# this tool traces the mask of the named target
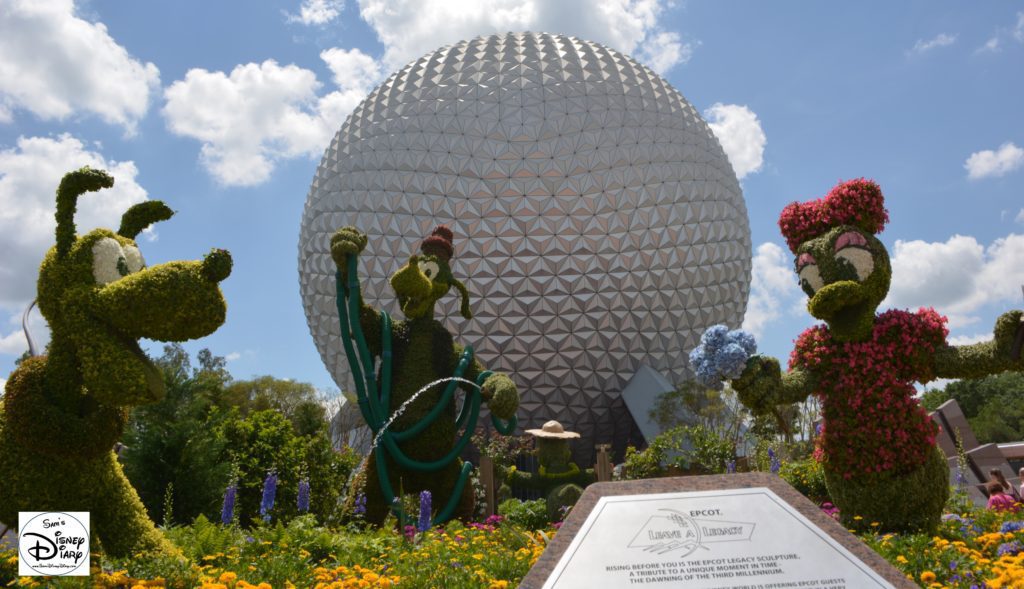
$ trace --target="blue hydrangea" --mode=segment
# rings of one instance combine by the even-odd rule
[[[701,337],[701,342],[688,356],[697,380],[701,385],[718,390],[723,390],[722,381],[738,378],[742,373],[749,357],[756,352],[756,343],[753,335],[741,330],[730,330],[724,325],[716,325],[707,329]]]
[[[729,330],[727,326],[719,324],[708,328],[701,337],[701,343],[708,349],[715,352],[726,344]]]
[[[719,372],[728,379],[738,378],[742,373],[749,355],[741,346],[735,343],[730,343],[721,349],[719,356]]]

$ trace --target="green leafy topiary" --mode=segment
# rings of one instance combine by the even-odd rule
[[[584,488],[597,480],[593,469],[581,470],[577,464],[571,461],[569,438],[579,435],[572,432],[563,432],[561,424],[555,421],[549,421],[543,429],[526,431],[535,436],[536,452],[539,464],[538,473],[529,473],[512,469],[507,472],[505,483],[510,486],[536,490],[544,494],[549,521],[554,522],[562,520],[568,508],[572,507],[582,494]],[[551,431],[554,425],[553,436]]]
[[[147,269],[133,237],[150,222],[169,217],[169,210],[160,203],[131,208],[122,221],[123,235],[101,228],[76,238],[73,218],[79,195],[113,185],[113,178],[103,171],[84,168],[64,176],[57,193],[56,242],[41,264],[37,291],[39,308],[52,329],[48,356],[23,361],[8,380],[0,426],[0,521],[15,522],[19,511],[90,511],[93,531],[109,555],[125,555],[139,551],[176,552],[153,525],[111,450],[125,427],[127,406],[159,400],[165,392],[161,374],[136,343],[139,338],[180,341],[208,335],[224,322],[226,307],[217,283],[229,273],[230,257],[226,252],[215,253],[202,262],[172,262]]]
[[[976,377],[1006,370],[1024,370],[1024,359],[1011,357],[1012,342],[1021,328],[1021,311],[1009,311],[997,320],[992,341],[966,346],[949,346],[946,341],[945,319],[929,308],[914,313],[892,310],[876,315],[877,308],[887,294],[892,274],[887,250],[875,236],[889,219],[876,183],[861,179],[839,184],[823,199],[786,206],[779,223],[796,258],[795,265],[812,315],[826,323],[806,330],[798,339],[786,373],[775,359],[752,356],[740,378],[732,382],[741,401],[757,413],[766,413],[779,404],[797,402],[814,393],[821,399],[824,429],[820,438],[823,465],[830,495],[845,518],[859,515],[884,531],[931,529],[937,524],[948,493],[948,467],[936,461],[935,438],[937,430],[916,399],[913,383],[942,378]]]
[[[379,436],[379,443],[365,463],[366,521],[380,524],[390,512],[394,496],[429,490],[435,500],[435,523],[454,517],[470,518],[474,502],[472,485],[468,484],[470,465],[463,465],[457,456],[472,434],[481,400],[488,402],[492,417],[513,421],[519,400],[516,386],[507,375],[489,372],[470,353],[455,342],[445,326],[433,318],[435,304],[454,287],[461,294],[461,315],[470,318],[468,291],[453,275],[449,264],[454,252],[452,231],[440,225],[422,242],[421,251],[391,276],[390,282],[406,320],[392,322],[388,315],[363,304],[355,273],[357,257],[367,245],[367,237],[355,227],[342,227],[331,238],[331,253],[338,269],[337,303],[342,324],[343,342],[355,378],[360,408],[371,429]],[[455,382],[427,387],[431,382],[455,376],[481,386],[479,393],[468,384],[458,383],[468,394],[457,421],[455,407]],[[352,506],[363,488],[355,484],[347,502]],[[395,412],[408,401],[408,405],[400,415]]]

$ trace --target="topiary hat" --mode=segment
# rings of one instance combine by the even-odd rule
[[[852,225],[873,234],[880,233],[888,221],[888,213],[884,206],[884,199],[879,185],[872,180],[861,178],[838,183],[824,198],[801,203],[794,202],[784,207],[779,220],[779,227],[791,251],[795,253],[800,244],[825,233],[832,228],[842,225]]]
[[[525,432],[539,438],[558,438],[565,439],[580,438],[580,433],[569,431],[565,431],[561,423],[555,420],[550,420],[543,425],[541,429],[529,429]]]
[[[454,248],[453,243],[454,235],[450,228],[443,224],[437,226],[428,237],[424,239],[421,245],[421,249],[423,253],[437,256],[447,262],[454,256]]]

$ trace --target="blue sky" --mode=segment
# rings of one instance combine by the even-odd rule
[[[301,307],[296,268],[299,222],[310,182],[326,145],[361,98],[393,72],[429,50],[473,36],[517,29],[576,35],[630,54],[662,74],[711,122],[740,177],[750,215],[754,262],[753,293],[745,325],[757,333],[762,351],[785,359],[798,332],[811,323],[776,221],[786,203],[822,196],[839,180],[865,176],[881,183],[892,220],[881,236],[893,256],[894,282],[886,306],[933,306],[950,317],[951,340],[962,343],[988,338],[998,313],[1023,306],[1020,289],[1024,277],[1024,5],[1011,2],[874,2],[858,3],[662,1],[348,0],[122,2],[111,0],[0,0],[0,381],[26,346],[20,330],[20,314],[34,295],[36,268],[53,239],[53,191],[63,172],[87,164],[111,169],[119,181],[114,190],[82,198],[78,229],[115,225],[128,204],[159,197],[179,213],[139,240],[148,263],[197,258],[214,246],[231,250],[236,270],[223,286],[229,305],[228,321],[217,333],[186,346],[193,351],[205,346],[229,358],[229,369],[238,379],[263,374],[312,382],[320,389],[335,388],[314,347]],[[33,331],[42,340],[46,330],[36,312]]]

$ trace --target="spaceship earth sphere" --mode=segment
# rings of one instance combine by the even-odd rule
[[[335,267],[329,252],[330,235],[347,224],[366,232],[370,243],[359,259],[364,301],[401,318],[388,280],[437,224],[448,224],[455,233],[453,271],[469,288],[474,319],[461,319],[455,290],[437,309],[457,342],[472,345],[487,368],[508,372],[520,388],[520,428],[534,428],[553,418],[582,436],[573,449],[578,461],[593,456],[594,443],[612,443],[617,452],[642,438],[621,397],[622,388],[642,363],[678,382],[689,376],[687,356],[706,327],[720,323],[740,325],[749,295],[751,248],[747,212],[738,181],[719,143],[702,117],[673,86],[635,60],[597,43],[554,34],[512,33],[476,38],[439,49],[407,65],[371,93],[346,120],[330,144],[312,182],[302,218],[299,245],[299,282],[308,324],[324,363],[342,390],[353,390],[335,306]]]

